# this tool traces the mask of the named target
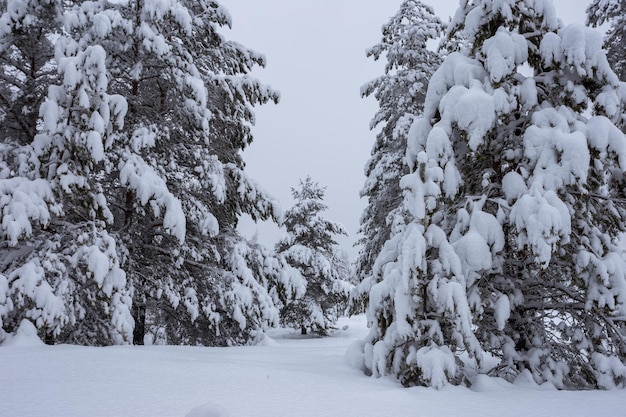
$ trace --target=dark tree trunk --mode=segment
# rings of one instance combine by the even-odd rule
[[[44,338],[44,343],[47,345],[55,345],[55,339],[52,333],[48,332],[46,332]]]
[[[133,345],[144,345],[145,326],[146,318],[146,313],[144,305],[135,305],[133,309],[133,316],[135,324],[133,335]]]

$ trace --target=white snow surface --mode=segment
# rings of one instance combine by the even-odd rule
[[[354,417],[381,416],[478,416],[482,417],[521,416],[624,416],[626,397],[623,390],[571,392],[537,385],[522,378],[514,384],[482,375],[477,378],[472,389],[447,385],[440,390],[419,387],[405,388],[392,379],[367,377],[360,370],[351,368],[348,363],[358,363],[355,357],[345,354],[355,341],[363,338],[367,330],[364,316],[340,320],[337,331],[329,338],[302,338],[294,330],[273,330],[268,334],[276,343],[245,347],[217,348],[169,346],[124,346],[97,348],[64,345],[48,346],[33,343],[0,347],[0,416],[23,417],[35,416],[58,417],[90,416],[145,417],[226,416],[232,417],[329,416]],[[352,356],[359,349],[350,349]]]

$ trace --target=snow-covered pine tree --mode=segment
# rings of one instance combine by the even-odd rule
[[[370,130],[382,125],[373,146],[370,159],[365,166],[366,181],[360,197],[367,197],[368,203],[361,218],[360,237],[358,244],[362,245],[355,266],[357,280],[363,283],[351,297],[351,311],[356,312],[363,311],[372,282],[371,278],[373,265],[385,241],[389,240],[392,219],[403,198],[399,183],[401,177],[409,172],[404,159],[407,132],[414,118],[421,113],[428,80],[441,62],[439,55],[427,49],[427,41],[439,38],[443,31],[443,25],[430,7],[416,0],[403,0],[396,14],[382,27],[382,41],[366,51],[368,56],[378,60],[384,55],[386,59],[385,74],[364,85],[361,90],[362,97],[374,96],[378,102],[379,109],[370,123]]]
[[[622,102],[626,104],[626,2],[622,0],[594,0],[587,10],[587,23],[593,27],[596,27],[608,23],[610,26],[606,34],[603,45],[607,52],[607,59],[619,79],[623,82],[621,88]],[[626,112],[618,124],[623,132],[626,132]]]
[[[251,127],[255,121],[253,106],[279,101],[279,93],[248,75],[254,66],[265,67],[265,57],[235,42],[226,40],[217,33],[217,26],[231,26],[231,21],[227,12],[215,2],[209,1],[204,3],[189,1],[185,3],[198,15],[210,16],[214,24],[205,26],[204,38],[209,39],[208,48],[201,48],[196,51],[199,61],[199,69],[205,81],[210,99],[209,106],[212,116],[210,123],[210,138],[211,150],[220,163],[224,178],[225,198],[219,205],[214,204],[213,212],[219,222],[220,230],[216,246],[222,260],[219,265],[225,271],[234,273],[232,287],[227,294],[232,294],[231,308],[237,313],[241,309],[248,322],[246,336],[252,330],[278,324],[277,297],[287,297],[302,291],[303,283],[298,271],[288,266],[284,260],[276,259],[270,252],[256,243],[247,241],[237,231],[238,220],[242,214],[247,214],[255,220],[268,220],[277,221],[282,214],[277,202],[246,174],[241,153],[252,141]],[[253,272],[250,278],[236,271],[248,269]],[[247,294],[252,291],[256,295],[251,304]],[[274,304],[265,299],[268,289]],[[264,268],[254,267],[262,263]],[[237,319],[240,326],[243,320]]]
[[[488,75],[496,118],[490,132],[483,136],[482,147],[461,173],[464,179],[473,174],[473,188],[468,180],[463,187],[467,196],[481,190],[487,205],[501,197],[498,210],[492,205],[492,214],[499,218],[506,238],[502,256],[493,258],[493,266],[501,265],[502,271],[478,282],[477,291],[482,293],[483,306],[494,308],[492,314],[479,315],[480,331],[492,328],[479,336],[493,353],[501,349],[503,371],[530,372],[536,382],[551,381],[559,387],[609,387],[624,380],[626,345],[620,329],[626,308],[625,255],[619,244],[620,235],[624,232],[625,203],[623,199],[626,141],[616,126],[624,111],[619,81],[609,66],[599,33],[579,25],[559,27],[551,1],[495,5],[482,10],[480,20],[473,20],[482,4],[458,12],[455,22],[473,42],[471,51]],[[533,75],[520,76],[517,69],[524,60],[532,67]],[[500,91],[506,92],[508,102],[516,106],[498,104]],[[503,41],[514,45],[515,56],[506,51]],[[474,174],[481,167],[481,185]],[[495,334],[501,341],[493,345]]]
[[[5,170],[2,177],[3,244],[4,248],[0,292],[0,317],[4,330],[11,331],[23,319],[30,319],[47,341],[102,345],[129,341],[131,334],[130,298],[124,272],[120,269],[115,240],[105,231],[105,224],[113,219],[97,177],[101,174],[106,157],[105,149],[115,138],[126,110],[126,103],[122,97],[108,95],[104,51],[96,45],[82,50],[69,38],[59,33],[61,5],[54,2],[10,2],[2,18],[3,22],[19,22],[16,38],[12,38],[11,25],[4,26],[6,38],[14,41],[11,48],[4,52],[17,59],[12,64],[34,71],[28,76],[15,76],[20,80],[26,80],[21,89],[16,85],[15,97],[34,106],[40,102],[37,91],[47,90],[47,98],[39,107],[40,119],[32,117],[33,109],[24,109],[24,117],[14,125],[22,128],[4,131],[6,141],[18,140],[17,165]],[[35,45],[43,48],[39,54],[44,63],[38,63],[38,53],[31,52],[30,67],[22,67],[17,62],[24,56],[13,50],[26,51]],[[46,77],[47,67],[58,68],[60,85],[48,85],[54,77]],[[49,61],[53,37],[58,39],[55,61]],[[24,29],[32,32],[25,38],[38,40],[34,45],[24,44]]]
[[[302,334],[313,333],[325,335],[331,330],[341,312],[336,308],[347,301],[349,286],[340,276],[335,259],[335,236],[347,234],[342,225],[323,218],[320,213],[328,208],[323,202],[325,189],[308,176],[304,181],[300,180],[300,188],[291,190],[296,204],[285,213],[284,224],[287,233],[276,245],[277,256],[285,258],[287,263],[298,270],[306,281],[306,292],[292,300],[288,300],[281,312],[281,322],[287,326],[301,329]]]
[[[118,161],[111,167],[112,182],[108,192],[115,218],[113,231],[123,246],[124,265],[134,291],[135,343],[142,343],[149,326],[165,325],[168,343],[230,344],[247,342],[255,329],[277,323],[278,314],[259,278],[245,271],[246,241],[236,233],[237,218],[242,213],[265,219],[278,217],[276,205],[245,173],[239,151],[251,141],[250,126],[253,121],[252,105],[278,100],[278,94],[246,75],[253,66],[265,64],[262,57],[236,43],[227,41],[218,33],[219,27],[231,24],[227,12],[214,1],[181,1],[159,2],[136,0],[122,3],[85,3],[74,10],[69,31],[75,33],[80,42],[101,44],[107,52],[107,67],[111,74],[110,90],[127,98],[128,106],[124,129],[127,138],[112,149]]]
[[[626,82],[626,3],[622,0],[593,0],[587,10],[587,23],[593,27],[597,27],[606,23],[610,26],[606,34],[604,42],[604,47],[607,52],[607,58],[616,74],[621,80]]]
[[[54,37],[59,35],[62,27],[61,19],[62,11],[60,2],[55,0],[45,1],[6,1],[0,1],[0,12],[2,16],[0,24],[0,66],[2,73],[0,80],[0,134],[4,144],[10,141],[23,145],[30,144],[36,133],[36,124],[40,106],[47,93],[47,87],[58,80],[57,69],[54,63]]]
[[[461,30],[468,47],[448,55],[429,83],[423,117],[414,122],[408,139],[407,160],[412,172],[401,180],[406,193],[403,208],[412,215],[410,221],[397,220],[398,233],[387,242],[375,265],[381,272],[382,281],[371,288],[368,316],[373,326],[364,346],[366,368],[378,375],[388,373],[398,376],[404,384],[440,385],[461,380],[461,374],[480,371],[483,349],[502,360],[492,373],[509,377],[529,375],[537,382],[550,381],[558,387],[610,387],[624,382],[626,351],[623,328],[626,306],[626,259],[618,241],[626,228],[624,198],[616,198],[623,189],[626,166],[626,140],[615,124],[623,114],[619,81],[608,64],[600,35],[580,24],[561,28],[551,1],[476,0],[462,2],[448,30],[450,36]],[[471,358],[463,364],[458,357],[465,349]]]

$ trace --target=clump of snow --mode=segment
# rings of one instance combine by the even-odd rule
[[[556,33],[548,33],[544,35],[540,45],[540,51],[546,64],[550,66],[556,63],[564,63],[573,67],[580,77],[589,77],[596,73],[599,78],[615,86],[619,85],[619,80],[608,64],[606,57],[606,52],[602,47],[602,37],[598,32],[581,24],[572,24],[563,28]]]
[[[459,128],[467,133],[469,146],[472,150],[476,150],[483,142],[485,135],[494,125],[496,118],[494,100],[492,96],[485,92],[480,82],[473,80],[470,84],[470,89],[463,86],[454,86],[442,97],[439,108],[442,115],[442,119],[458,124]]]
[[[228,412],[221,406],[217,404],[212,403],[208,403],[195,408],[188,413],[185,417],[229,417]]]
[[[37,222],[45,226],[50,220],[50,209],[49,204],[53,199],[52,191],[49,183],[42,179],[31,180],[19,177],[0,180],[0,208],[2,217],[0,225],[0,234],[13,246],[17,245],[18,239],[24,236],[30,236],[32,232],[32,223]]]
[[[600,152],[600,156],[602,159],[606,158],[609,152],[614,152],[618,159],[620,168],[626,171],[626,141],[622,132],[607,118],[603,116],[594,116],[586,123],[586,132],[587,138],[591,146]]]
[[[186,232],[186,218],[180,200],[170,192],[164,179],[138,155],[127,153],[122,159],[120,166],[120,180],[121,184],[128,187],[136,192],[141,204],[145,205],[152,201],[152,208],[157,216],[161,215],[160,209],[164,208],[163,224],[167,231],[179,239],[180,243],[184,241]]]
[[[461,261],[463,266],[463,274],[467,281],[467,285],[471,285],[476,274],[475,273],[482,270],[487,270],[492,267],[493,259],[493,255],[501,251],[504,246],[504,236],[501,223],[492,215],[481,210],[484,203],[484,199],[474,203],[471,215],[465,209],[459,210],[459,225],[451,237],[452,247]],[[466,233],[461,236],[459,228],[464,223],[468,223],[469,228]]]
[[[502,182],[502,187],[505,197],[509,203],[518,199],[523,195],[527,193],[528,189],[525,182],[523,177],[519,174],[515,172],[509,172],[503,177]]]
[[[520,102],[525,110],[528,110],[534,107],[538,102],[538,93],[536,84],[533,78],[527,78],[522,84],[519,88],[519,92]]]
[[[422,377],[429,382],[429,385],[437,389],[441,388],[446,384],[448,379],[446,376],[453,377],[456,369],[454,354],[445,346],[437,346],[433,345],[420,348],[417,352],[412,353],[407,357],[407,361],[415,361],[423,373]]]
[[[586,27],[581,24],[572,24],[560,30],[559,35],[561,38],[561,48],[563,57],[567,63],[574,66],[580,76],[588,76],[593,74],[595,68],[602,62],[606,63],[605,52],[602,47],[602,38],[599,32]]]
[[[476,61],[457,52],[454,52],[447,56],[443,63],[430,79],[425,101],[424,106],[424,119],[429,120],[436,114],[438,104],[443,96],[454,86],[462,86],[469,88],[473,80],[483,81],[487,76],[483,67]]]
[[[463,262],[463,267],[466,277],[474,272],[491,268],[492,264],[492,254],[486,241],[478,231],[474,230],[470,230],[462,237],[457,241],[453,243],[453,247],[456,253]]]
[[[509,319],[511,311],[511,307],[509,298],[505,295],[501,295],[497,300],[494,305],[494,314],[497,325],[498,330],[503,330],[505,326],[507,320]]]
[[[531,183],[540,184],[546,190],[553,190],[560,189],[564,186],[586,181],[590,160],[589,151],[584,133],[570,128],[571,123],[575,117],[565,108],[555,109],[551,107],[535,113],[532,118],[534,125],[529,127],[524,134],[524,155],[534,167],[533,174],[529,187]]]
[[[150,346],[155,344],[155,338],[153,334],[151,333],[147,333],[144,335],[143,342],[145,346]]]
[[[511,223],[515,225],[519,233],[518,240],[519,247],[529,246],[533,251],[538,262],[547,265],[552,257],[553,250],[557,244],[568,242],[571,231],[571,218],[567,207],[554,191],[545,191],[540,188],[533,188],[528,194],[524,194],[513,206],[510,215]]]
[[[592,359],[595,366],[598,371],[598,385],[605,389],[612,389],[616,387],[615,383],[616,377],[621,378],[626,378],[626,366],[621,359],[615,356],[608,356],[598,352],[594,352],[592,355]]]
[[[525,38],[521,34],[511,33],[501,28],[494,37],[487,39],[483,46],[483,52],[486,57],[486,68],[489,72],[491,81],[495,83],[499,82],[505,77],[515,72],[517,67],[528,59],[528,49]]]
[[[23,319],[14,335],[9,335],[1,345],[5,347],[35,347],[45,345],[38,336],[36,327],[34,325],[29,319]]]

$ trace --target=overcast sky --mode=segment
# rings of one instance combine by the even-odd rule
[[[284,211],[293,204],[290,188],[298,185],[299,179],[309,175],[327,189],[325,202],[329,207],[324,216],[345,226],[350,236],[337,240],[353,260],[359,251],[352,246],[358,238],[359,219],[366,204],[358,195],[364,183],[364,167],[369,157],[376,133],[369,130],[369,121],[378,108],[375,99],[360,99],[360,86],[383,73],[384,61],[376,63],[365,55],[365,50],[380,41],[382,25],[398,10],[401,0],[222,0],[221,4],[227,8],[232,16],[233,28],[223,32],[224,36],[266,55],[267,66],[252,73],[257,78],[281,92],[281,102],[277,105],[270,104],[257,108],[254,142],[244,154],[248,174],[281,203]],[[584,22],[584,12],[589,0],[555,0],[557,14],[565,23]],[[243,218],[240,228],[248,237],[258,232],[259,241],[271,248],[283,232],[271,224],[255,224]],[[433,6],[436,14],[445,21],[455,12],[458,2],[454,0],[423,1]]]

